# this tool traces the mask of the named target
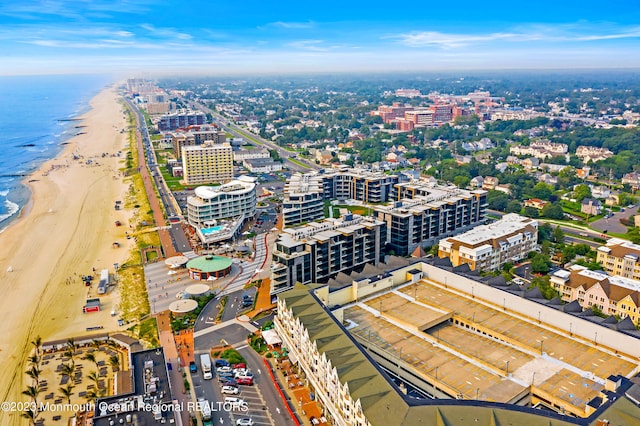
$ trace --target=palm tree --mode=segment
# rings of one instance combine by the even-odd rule
[[[33,386],[27,386],[26,390],[21,393],[31,398],[34,403],[37,403],[37,398],[41,392],[40,388],[37,384]]]
[[[30,369],[29,369],[25,372],[28,376],[32,378],[34,382],[34,384],[37,384],[40,376],[41,372],[37,366],[38,365],[32,365]]]
[[[76,369],[75,364],[71,363],[63,363],[61,367],[60,374],[61,375],[65,375],[70,377],[71,378],[74,374]]]
[[[34,347],[36,351],[36,355],[40,355],[40,351],[42,344],[42,340],[41,336],[38,335],[38,336],[34,338],[34,339],[31,343]]]
[[[67,399],[68,404],[70,404],[70,398],[72,394],[73,396],[73,391],[74,385],[70,383],[68,383],[66,387],[61,387],[60,386],[59,391],[61,395],[62,396]]]
[[[118,355],[117,354],[110,356],[109,361],[110,365],[115,369],[119,369],[120,360]]]
[[[96,391],[94,390],[88,390],[85,395],[85,400],[86,398],[87,402],[91,402],[95,401],[98,396]]]
[[[35,411],[32,411],[30,408],[22,413],[22,417],[28,419],[30,424],[33,425],[35,425],[38,415],[39,414]]]
[[[75,364],[74,359],[76,349],[77,351],[77,346],[73,338],[69,338],[66,344],[66,349],[64,353],[64,356],[66,356],[70,358],[72,363]]]
[[[98,361],[94,353],[88,353],[82,358],[85,360],[87,360],[93,362],[95,365],[97,369],[98,367]]]
[[[27,359],[29,363],[35,366],[39,365],[39,364],[41,360],[41,356],[37,354],[30,355]]]
[[[91,380],[95,383],[97,389],[101,388],[100,387],[99,385],[100,383],[100,379],[98,373],[95,371],[91,371],[86,377]]]

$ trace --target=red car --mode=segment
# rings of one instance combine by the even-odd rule
[[[240,385],[253,385],[253,378],[251,377],[238,377],[236,380],[236,382]]]
[[[238,363],[234,365],[234,369],[245,369],[247,368],[245,363]]]

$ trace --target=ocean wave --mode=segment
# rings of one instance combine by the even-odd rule
[[[4,203],[7,208],[7,213],[3,214],[0,214],[0,222],[1,222],[7,219],[16,214],[19,210],[19,205],[9,200],[5,199],[5,203]]]
[[[2,197],[6,197],[8,195],[9,191],[10,190],[2,190],[4,191],[0,191],[0,196]]]

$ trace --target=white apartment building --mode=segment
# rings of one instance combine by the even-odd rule
[[[535,250],[537,246],[537,239],[538,221],[512,213],[506,215],[500,220],[492,224],[478,226],[469,231],[459,235],[440,240],[438,254],[440,258],[449,257],[454,267],[467,263],[472,270],[492,271],[500,269],[506,262],[516,262],[525,258],[529,252]]]
[[[185,184],[192,185],[221,182],[225,182],[233,179],[233,153],[231,145],[227,143],[221,144],[215,144],[208,142],[202,145],[182,147],[182,160],[184,180]]]
[[[216,220],[231,218],[247,218],[255,215],[257,199],[256,198],[256,186],[253,178],[246,176],[242,176],[237,179],[217,187],[203,186],[195,188],[195,195],[187,199],[187,217],[189,224],[197,228],[208,227],[216,224]]]

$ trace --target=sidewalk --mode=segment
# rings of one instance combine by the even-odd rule
[[[321,421],[322,417],[322,410],[320,404],[316,401],[311,401],[311,391],[304,385],[306,381],[303,374],[298,374],[296,368],[291,366],[291,363],[287,360],[278,363],[272,358],[267,359],[273,371],[276,378],[277,384],[282,390],[286,397],[289,404],[295,411],[298,417],[304,425],[318,426],[327,425],[330,423]],[[314,418],[316,422],[311,422]]]
[[[191,401],[191,396],[186,391],[184,385],[184,379],[182,375],[182,364],[170,325],[168,312],[164,312],[156,317],[158,325],[160,344],[164,350],[165,359],[168,365],[171,365],[171,369],[168,371],[171,388],[174,399],[178,400],[182,407],[187,407],[187,402]],[[190,425],[190,415],[186,409],[181,412],[182,426]]]

